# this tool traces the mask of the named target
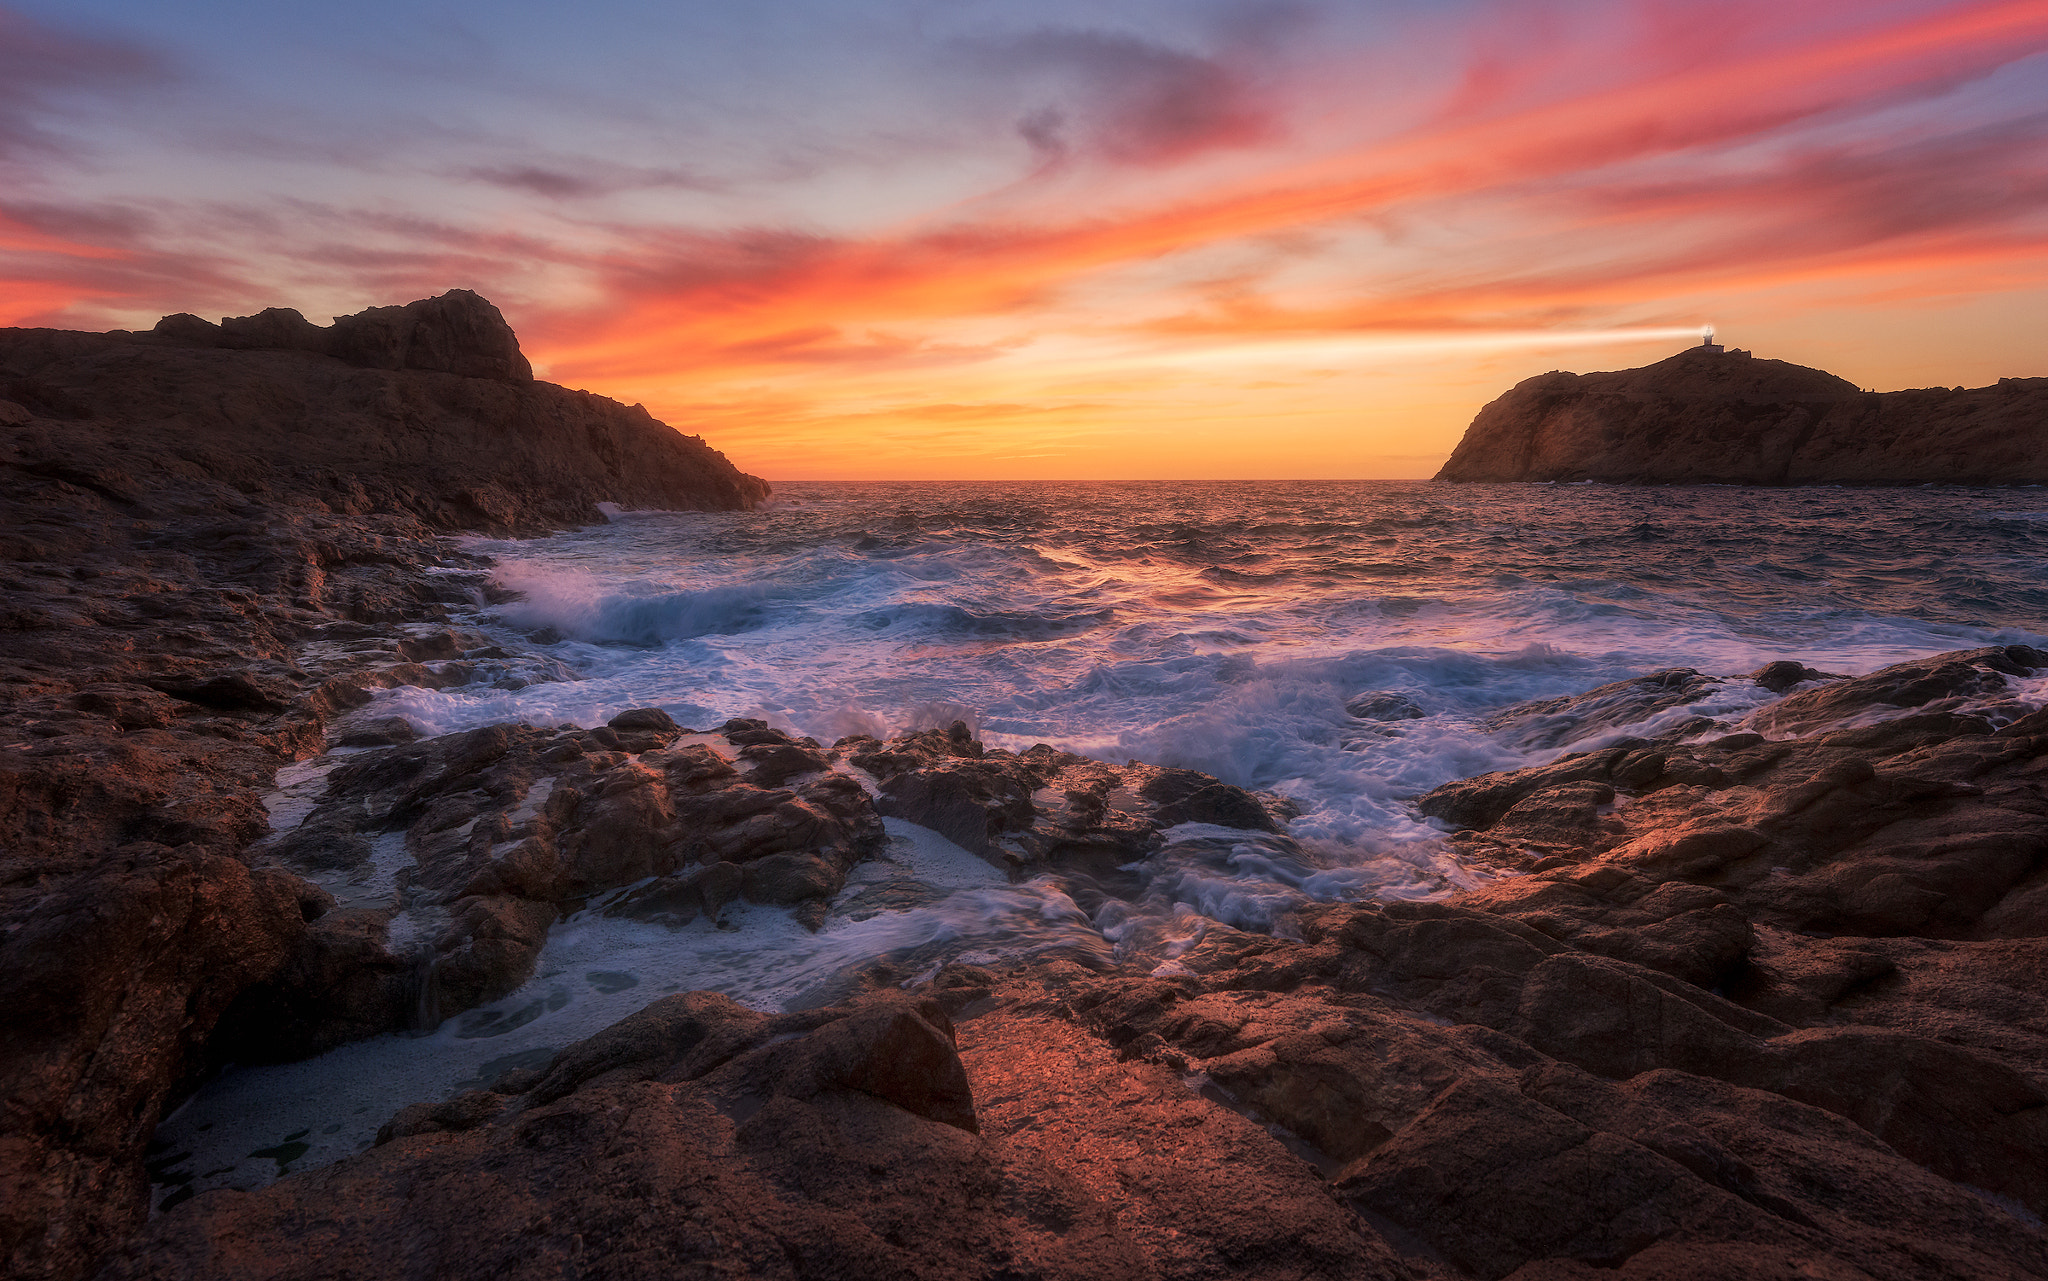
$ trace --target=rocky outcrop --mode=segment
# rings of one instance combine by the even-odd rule
[[[1789,932],[1977,938],[2048,936],[2048,900],[2039,884],[2048,852],[2048,805],[2039,792],[2040,759],[2048,750],[2048,717],[2005,694],[2005,681],[2048,666],[2048,653],[2009,645],[1913,661],[1861,677],[1813,683],[1756,710],[1742,722],[1712,727],[1687,723],[1680,741],[1623,740],[1531,769],[1459,780],[1421,798],[1421,811],[1464,829],[1456,838],[1470,856],[1577,884],[1580,864],[1598,865],[1602,881],[1642,888],[1679,881],[1711,886],[1749,920]],[[1573,892],[1543,891],[1561,904]]]
[[[1258,1124],[1190,1092],[1168,1067],[1121,1060],[1111,1047],[1057,1014],[1060,997],[1085,970],[1041,965],[1039,982],[1004,990],[1005,1009],[959,1021],[983,976],[963,966],[922,994],[882,993],[844,1007],[766,1018],[707,992],[671,997],[557,1056],[551,1066],[393,1119],[374,1150],[256,1193],[206,1192],[164,1217],[108,1264],[104,1277],[636,1277],[1049,1278],[1254,1276],[1391,1280],[1418,1276],[1322,1191],[1313,1169],[1278,1147]]]
[[[1867,393],[1831,374],[1738,351],[1695,348],[1641,369],[1581,375],[1554,372],[1524,381],[1480,411],[1436,479],[1467,482],[1582,481],[1639,484],[2035,484],[2048,482],[2048,378],[2007,378],[1990,387]]]
[[[708,992],[671,997],[488,1088],[401,1110],[371,1151],[253,1192],[209,1191],[164,1214],[110,1262],[108,1277],[299,1277],[347,1274],[1050,1278],[1113,1275],[1369,1278],[1408,1281],[1835,1277],[1885,1281],[2048,1277],[2048,897],[2048,715],[2013,695],[2048,668],[2048,653],[2010,645],[1941,656],[1850,679],[1783,662],[1738,679],[1675,670],[1501,713],[1495,729],[1510,737],[1668,716],[1668,731],[1437,789],[1420,804],[1458,826],[1466,855],[1513,871],[1450,902],[1312,905],[1273,934],[1215,928],[1152,974],[1055,949],[1006,968],[953,963],[905,992],[891,969],[847,1005],[799,1014],[753,1015]],[[1090,869],[1103,841],[1170,854],[1178,808],[1219,785],[1167,771],[986,751],[961,728],[882,742],[850,738],[830,750],[761,739],[753,768],[774,771],[792,746],[887,777],[878,806],[910,806],[1013,870]],[[1718,682],[1777,693],[1737,723],[1701,725],[1672,700]],[[1240,816],[1240,838],[1272,839],[1273,801],[1249,793],[1204,802]]]
[[[329,717],[367,700],[366,687],[561,679],[543,656],[507,653],[434,624],[482,584],[481,562],[440,542],[444,530],[536,531],[599,520],[598,501],[641,507],[748,508],[767,487],[635,408],[532,380],[512,333],[488,302],[460,292],[318,328],[278,310],[216,326],[173,316],[153,334],[0,330],[0,833],[0,994],[12,1032],[0,1049],[0,1092],[7,1100],[0,1152],[0,1270],[11,1276],[76,1276],[147,1211],[140,1153],[165,1104],[203,1059],[216,1025],[246,990],[294,965],[331,905],[319,889],[280,867],[253,866],[247,848],[269,828],[261,798],[280,764],[322,751]]]
[[[883,743],[863,735],[835,745],[881,784],[877,811],[930,828],[1019,878],[1051,870],[1080,873],[1113,881],[1118,870],[1163,848],[1166,830],[1184,823],[1201,823],[1278,835],[1293,811],[1281,797],[1253,793],[1191,770],[1159,769],[1136,761],[1120,767],[1039,745],[1022,754],[987,750],[957,721],[948,731],[926,730]]]
[[[392,620],[433,612],[461,579],[416,572],[451,559],[416,519],[267,512],[238,496],[230,510],[135,519],[94,489],[17,468],[2,470],[15,558],[0,575],[0,689],[0,996],[15,1030],[0,1051],[0,1091],[8,1102],[1,1143],[0,1250],[10,1276],[70,1276],[134,1225],[147,1205],[140,1155],[167,1100],[199,1062],[208,1035],[241,991],[284,965],[321,909],[320,895],[293,875],[250,867],[242,851],[269,826],[261,798],[280,764],[321,750],[325,716],[336,710],[328,663],[363,677],[407,665],[401,652],[365,642],[374,628],[349,617]],[[113,489],[133,481],[81,463],[77,478]]]
[[[1239,1106],[1284,1129],[1325,1172],[1329,1189],[1424,1277],[1594,1277],[2039,1277],[2048,1274],[2048,1247],[2033,1211],[2042,1141],[2040,1083],[1985,1054],[1917,1034],[1854,1026],[1791,1027],[1650,968],[1588,954],[1515,920],[1481,909],[1440,903],[1319,909],[1306,917],[1301,942],[1216,938],[1186,960],[1198,979],[1100,981],[1068,999],[1087,1024],[1125,1053],[1200,1074]]]
[[[859,735],[825,747],[745,718],[696,734],[652,708],[625,712],[593,730],[501,725],[350,755],[329,768],[305,817],[244,851],[249,862],[313,882],[320,906],[282,966],[240,995],[208,1045],[213,1058],[247,1063],[295,1059],[377,1033],[424,1028],[507,994],[527,979],[556,917],[592,902],[606,915],[681,927],[739,900],[795,908],[798,919],[816,930],[856,864],[883,850],[882,816],[903,817],[952,837],[1016,879],[1054,869],[1136,884],[1116,870],[1164,847],[1167,829],[1191,819],[1275,834],[1274,802],[1192,772],[1104,764],[1042,746],[1022,754],[986,749],[962,725],[881,741]]]
[[[281,311],[213,327],[173,319],[152,336],[0,335],[7,566],[0,578],[0,992],[11,1030],[0,1056],[0,1248],[19,1277],[625,1276],[1491,1278],[2048,1278],[2048,798],[2048,715],[2035,707],[2048,653],[2000,645],[1846,678],[1785,661],[1737,678],[1675,668],[1496,713],[1485,728],[1548,764],[1449,784],[1416,801],[1486,883],[1445,903],[1327,903],[1239,921],[1207,893],[1240,860],[1317,867],[1288,833],[1287,803],[1189,771],[985,747],[966,727],[821,744],[742,719],[696,733],[645,707],[588,728],[498,725],[435,738],[360,712],[376,688],[575,679],[560,663],[449,626],[444,609],[482,586],[482,565],[436,540],[438,531],[589,519],[591,502],[744,504],[753,491],[629,411],[521,378],[488,315],[459,297],[322,329]],[[203,1191],[149,1219],[142,1149],[163,1109],[212,1062],[282,1058],[456,1014],[516,987],[560,914],[581,909],[680,927],[751,900],[833,932],[934,893],[876,855],[885,818],[924,824],[1102,928],[1045,935],[1026,962],[959,964],[957,941],[894,951],[807,987],[801,1013],[759,1014],[709,992],[672,995],[550,1058],[391,1115],[373,1148],[253,1192]],[[1368,752],[1423,710],[1392,690],[1350,701]],[[275,815],[259,802],[276,768],[342,739],[363,750],[294,768]]]
[[[372,308],[350,316],[336,317],[332,328],[316,327],[294,308],[269,308],[253,316],[224,318],[217,326],[187,312],[163,318],[151,332],[155,338],[182,346],[259,350],[305,351],[328,355],[359,368],[430,371],[511,382],[532,382],[532,368],[520,349],[514,332],[496,307],[470,290],[452,290],[443,295],[403,305]]]
[[[506,995],[529,977],[549,927],[564,908],[631,884],[636,890],[608,905],[608,913],[680,926],[735,899],[815,908],[814,925],[854,864],[881,849],[883,827],[859,781],[831,770],[823,753],[800,775],[764,770],[739,759],[728,734],[809,750],[756,721],[735,721],[722,734],[687,734],[656,709],[642,709],[591,730],[502,725],[348,756],[328,772],[321,801],[302,821],[247,852],[258,866],[276,865],[330,889],[329,910],[307,928],[286,964],[243,994],[212,1041],[215,1056],[244,1062],[294,1059],[380,1032],[431,1028],[446,1017]],[[379,868],[377,842],[388,834],[396,848]]]
[[[168,318],[158,332],[94,334],[44,330],[0,330],[0,397],[17,401],[26,417],[9,428],[10,466],[25,477],[63,482],[104,499],[106,520],[149,520],[210,511],[232,520],[237,510],[285,506],[341,515],[406,514],[436,529],[531,533],[600,521],[599,501],[646,509],[747,510],[767,497],[766,483],[739,472],[717,451],[656,421],[643,408],[533,380],[515,339],[494,307],[473,295],[457,291],[403,307],[371,309],[323,331],[280,309],[198,330],[198,318]],[[11,541],[25,537],[24,522],[13,523]]]

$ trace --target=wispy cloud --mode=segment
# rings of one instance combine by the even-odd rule
[[[1047,160],[1063,161],[1076,154],[1137,165],[1169,165],[1210,149],[1243,147],[1272,140],[1280,127],[1243,72],[1225,61],[1122,32],[1066,28],[1045,28],[1000,38],[979,39],[962,46],[975,65],[992,75],[1021,82],[1038,102],[1017,120],[1017,132]]]
[[[141,42],[117,36],[70,29],[44,23],[11,8],[0,6],[0,161],[26,153],[63,151],[64,141],[48,129],[48,117],[71,95],[113,92],[166,82],[173,76],[170,61],[161,52]]]
[[[683,169],[639,167],[598,161],[561,158],[543,162],[533,161],[467,167],[453,171],[453,177],[557,200],[594,198],[630,191],[691,190],[716,190],[725,184]]]

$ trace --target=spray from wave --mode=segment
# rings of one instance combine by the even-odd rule
[[[771,602],[767,590],[749,585],[716,586],[693,590],[664,590],[640,584],[610,585],[590,570],[516,562],[502,565],[492,577],[495,586],[518,597],[500,607],[500,617],[515,628],[550,629],[561,636],[596,644],[614,644],[653,648],[675,641],[748,631],[761,625]]]

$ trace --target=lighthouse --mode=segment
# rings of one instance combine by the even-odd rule
[[[1714,332],[1711,327],[1705,330],[1700,350],[1710,353],[1719,354],[1724,353],[1725,348],[1714,341]]]

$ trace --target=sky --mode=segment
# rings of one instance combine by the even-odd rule
[[[1716,330],[1720,341],[1887,390],[2048,373],[2048,0],[1349,0],[752,0],[748,2],[360,0],[347,6],[225,0],[0,0],[0,325],[144,329],[171,311],[220,317],[288,305],[316,320],[462,287],[503,309],[541,377],[638,403],[768,479],[1394,478],[1433,474],[1479,407],[1523,377],[1648,364]]]

